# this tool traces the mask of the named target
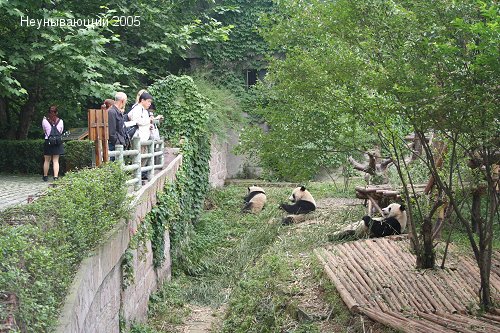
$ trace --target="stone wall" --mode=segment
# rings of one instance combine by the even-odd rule
[[[221,141],[214,137],[211,142],[211,153],[209,182],[212,187],[222,187],[226,178],[256,178],[260,176],[262,172],[261,168],[247,156],[243,155],[237,155],[232,151],[239,144],[239,134],[233,130],[229,130],[225,141],[219,142]]]
[[[146,245],[146,249],[138,249],[133,253],[134,282],[122,291],[122,277],[121,264],[123,255],[129,246],[130,236],[156,203],[158,192],[163,190],[166,181],[174,181],[176,173],[182,162],[182,156],[179,155],[137,192],[132,203],[134,211],[130,220],[120,224],[109,234],[109,239],[96,249],[95,254],[82,262],[67,296],[59,321],[57,332],[62,333],[119,333],[119,323],[121,318],[128,324],[133,321],[142,321],[146,318],[149,296],[163,281],[170,278],[170,249],[168,232],[165,233],[165,260],[162,268],[154,269],[152,262],[152,253],[150,241]]]
[[[209,163],[210,170],[209,177],[209,182],[212,187],[222,187],[227,176],[227,166],[228,146],[228,142],[221,142],[214,136],[211,141],[211,157]]]

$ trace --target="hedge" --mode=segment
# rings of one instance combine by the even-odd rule
[[[11,173],[41,174],[43,165],[43,148],[44,140],[0,140],[0,172]],[[65,154],[60,157],[60,174],[64,174],[68,171],[92,166],[93,142],[86,140],[78,140],[73,141],[68,141],[64,142]]]
[[[126,175],[120,166],[114,163],[107,163],[99,168],[82,170],[78,172],[70,172],[57,183],[57,187],[50,188],[48,193],[31,204],[12,207],[0,213],[0,293],[14,293],[19,301],[15,317],[21,332],[48,332],[53,331],[66,294],[81,261],[104,239],[106,234],[129,214],[129,201],[125,184]],[[0,303],[0,322],[4,321],[7,314]]]

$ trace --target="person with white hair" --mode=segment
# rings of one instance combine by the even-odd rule
[[[108,110],[108,130],[109,136],[108,143],[108,147],[110,151],[115,151],[117,143],[125,146],[126,142],[125,123],[124,111],[127,100],[127,95],[123,92],[117,92],[115,95],[115,102]],[[114,161],[114,158],[110,159]]]

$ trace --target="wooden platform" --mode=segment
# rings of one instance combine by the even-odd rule
[[[452,257],[448,263],[451,268],[416,271],[415,266],[415,256],[408,250],[409,242],[405,237],[395,236],[383,238],[362,240],[329,246],[315,250],[316,255],[323,264],[328,275],[336,287],[344,301],[351,311],[362,313],[374,320],[404,332],[462,332],[466,333],[477,332],[491,333],[500,332],[500,316],[488,315],[477,317],[470,315],[471,311],[477,309],[479,284],[479,272],[477,266],[472,258]],[[500,253],[494,252],[491,276],[492,296],[495,303],[500,302]]]

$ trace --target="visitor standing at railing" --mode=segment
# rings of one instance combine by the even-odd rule
[[[141,142],[149,141],[150,135],[150,127],[153,122],[154,117],[150,116],[148,110],[150,108],[153,98],[148,92],[143,92],[139,98],[139,102],[132,109],[128,114],[129,119],[137,124],[138,128],[137,132]],[[147,149],[145,146],[141,146],[141,154],[147,153]],[[147,175],[144,173],[142,176],[143,179],[147,179]],[[141,164],[144,165],[145,161],[143,160]]]
[[[121,145],[125,145],[125,122],[124,111],[127,100],[127,95],[123,92],[117,92],[115,95],[115,102],[108,110],[108,127],[109,135],[108,146],[110,151],[114,151],[117,144]],[[110,160],[114,160],[113,156]]]
[[[44,150],[43,180],[44,181],[48,181],[48,173],[51,160],[52,161],[54,176],[54,180],[58,180],[59,166],[59,155],[64,154],[64,149],[62,141],[62,133],[64,129],[63,120],[58,117],[58,111],[56,106],[50,106],[48,113],[43,119],[42,126],[45,135]]]

